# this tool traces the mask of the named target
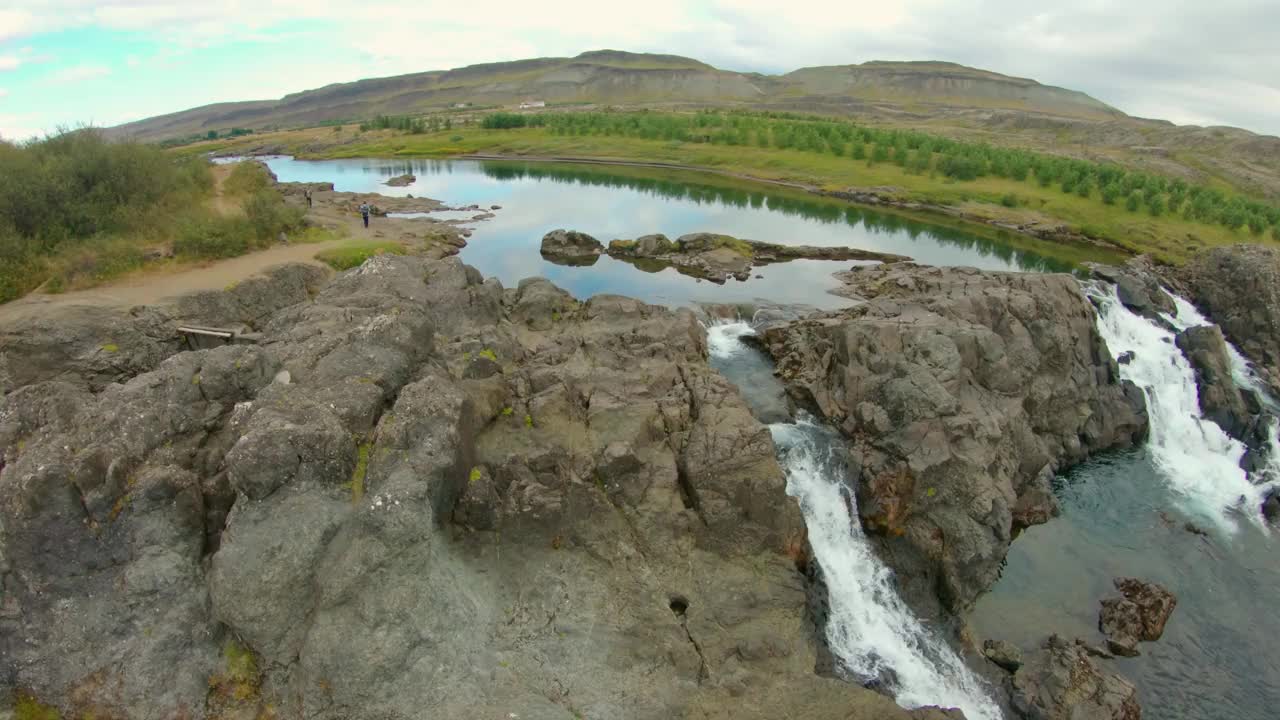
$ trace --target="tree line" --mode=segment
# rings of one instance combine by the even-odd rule
[[[660,141],[766,148],[827,154],[869,164],[892,163],[911,173],[968,181],[990,176],[1058,188],[1061,192],[1155,216],[1177,214],[1189,220],[1218,224],[1234,230],[1246,227],[1256,236],[1269,230],[1280,241],[1280,207],[1180,179],[1125,168],[1119,165],[1064,157],[1022,149],[998,147],[986,143],[957,140],[914,130],[868,127],[848,121],[784,113],[705,111],[691,113],[638,112],[492,113],[482,118],[481,127],[488,129],[542,127],[559,136],[618,136]]]

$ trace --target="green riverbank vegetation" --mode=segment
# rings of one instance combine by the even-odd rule
[[[209,161],[199,157],[175,156],[151,145],[109,141],[98,131],[92,128],[67,131],[18,145],[0,141],[0,302],[7,302],[41,286],[51,292],[87,286],[160,262],[229,257],[275,241],[281,232],[291,232],[301,226],[302,212],[286,205],[259,163],[243,163],[231,170],[220,189]]]
[[[474,153],[669,163],[768,180],[800,183],[826,190],[869,189],[898,200],[946,206],[976,220],[1010,226],[1059,225],[1132,253],[1148,253],[1163,261],[1177,264],[1204,247],[1231,243],[1280,241],[1280,208],[1217,186],[1203,186],[1106,162],[1093,162],[1034,151],[958,140],[919,131],[866,126],[839,119],[781,113],[722,111],[680,112],[676,111],[489,113],[435,132],[425,125],[420,131],[373,130],[336,140],[306,129],[273,135],[272,146],[308,158],[445,156]],[[204,148],[229,150],[249,143],[226,142]]]

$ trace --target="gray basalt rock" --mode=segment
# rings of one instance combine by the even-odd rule
[[[1176,607],[1176,597],[1162,586],[1132,578],[1118,578],[1113,582],[1121,595],[1106,598],[1102,601],[1098,624],[1099,630],[1107,636],[1109,649],[1119,655],[1134,656],[1139,654],[1136,646],[1139,641],[1156,641],[1162,636],[1166,623]]]
[[[995,581],[1013,535],[1019,528],[1046,520],[1057,511],[1047,480],[1060,471],[1098,451],[1131,445],[1144,437],[1148,420],[1141,391],[1119,379],[1117,368],[1095,326],[1095,312],[1070,275],[998,273],[897,264],[842,272],[842,293],[862,301],[854,308],[819,315],[766,330],[763,338],[796,402],[823,415],[846,436],[862,470],[856,498],[863,525],[877,536],[887,559],[899,572],[907,598],[921,610],[932,612],[938,600],[949,610],[960,612]]]
[[[646,235],[634,240],[615,240],[610,243],[607,251],[611,257],[630,261],[642,268],[674,267],[680,273],[717,283],[724,283],[731,277],[741,281],[749,280],[753,267],[799,259],[850,260],[870,260],[890,263],[910,260],[904,256],[845,247],[788,245],[742,239],[718,233],[698,232],[682,235],[673,242],[661,234]]]
[[[1000,667],[1012,673],[1017,671],[1023,664],[1022,652],[1015,646],[1005,641],[995,640],[986,640],[983,645],[983,655]]]
[[[1161,315],[1172,315],[1176,313],[1176,306],[1172,299],[1162,287],[1158,277],[1151,269],[1144,259],[1134,259],[1122,267],[1087,264],[1094,277],[1114,284],[1121,303],[1130,310],[1140,315],[1163,325],[1167,322]]]
[[[25,374],[0,403],[0,583],[1,696],[25,693],[71,717],[252,717],[271,712],[282,718],[415,717],[778,717],[793,711],[815,718],[956,718],[954,711],[901,709],[880,694],[813,674],[818,650],[805,611],[808,585],[796,568],[806,554],[802,515],[786,488],[769,432],[754,419],[736,389],[707,365],[704,330],[693,315],[610,295],[580,303],[543,280],[508,291],[457,261],[386,255],[313,287],[301,281],[276,297],[256,292],[188,301],[208,317],[251,318],[261,343],[191,352],[168,349],[109,372],[75,357],[51,375]]]
[[[541,255],[546,258],[573,264],[592,264],[604,251],[604,245],[592,236],[576,231],[559,229],[547,233],[542,239],[540,249]]]
[[[1079,643],[1071,643],[1055,634],[1047,639],[1041,649],[1029,655],[1013,677],[1013,708],[1029,720],[1141,720],[1141,711],[1135,686],[1123,677],[1103,670],[1085,646]]]
[[[1267,381],[1273,390],[1280,390],[1280,308],[1280,248],[1262,245],[1232,245],[1212,249],[1198,255],[1188,262],[1179,275],[1196,305],[1220,327],[1224,335],[1250,360],[1254,367]]]
[[[1190,327],[1176,336],[1176,344],[1194,368],[1201,410],[1204,416],[1216,423],[1230,436],[1242,440],[1246,438],[1259,408],[1256,402],[1251,405],[1233,380],[1230,361],[1225,340],[1220,329],[1215,325]]]

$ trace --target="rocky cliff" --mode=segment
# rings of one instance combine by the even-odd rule
[[[0,448],[0,703],[75,717],[414,717],[839,718],[958,717],[931,710],[906,712],[880,694],[815,675],[814,627],[806,615],[804,529],[765,428],[752,418],[738,391],[707,365],[704,334],[692,315],[605,295],[582,304],[541,279],[506,288],[458,262],[383,255],[330,280],[311,269],[285,268],[235,288],[129,313],[78,310],[0,329]],[[178,322],[245,328],[251,342],[189,351],[172,330]],[[1041,347],[1046,367],[1057,352],[1090,353],[1045,328],[1066,347]],[[1097,438],[1064,454],[1073,457],[1117,430],[1088,424]],[[1120,393],[1102,374],[1080,386]],[[1013,504],[1011,488],[992,507]]]
[[[1073,276],[982,272],[965,268],[947,269],[900,264],[858,268],[842,275],[844,294],[862,301],[855,307],[769,328],[763,338],[795,400],[829,420],[849,439],[853,464],[859,468],[858,507],[864,527],[878,534],[883,556],[896,571],[902,590],[919,611],[963,611],[996,580],[1011,540],[1020,529],[1045,521],[1057,511],[1049,483],[1054,474],[1098,451],[1135,444],[1144,437],[1147,423],[1144,398],[1136,387],[1119,379],[1117,367],[1095,327],[1095,313]]]

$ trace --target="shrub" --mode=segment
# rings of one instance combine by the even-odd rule
[[[528,116],[516,113],[500,112],[486,115],[482,118],[481,127],[485,129],[504,129],[525,127],[529,124],[528,120]]]
[[[373,256],[387,253],[391,254],[402,255],[406,253],[405,246],[392,241],[357,241],[342,246],[317,253],[316,258],[338,271],[342,271],[357,267]]]
[[[269,169],[259,161],[245,161],[234,164],[234,165],[223,185],[223,191],[228,194],[237,195],[251,195],[265,190],[271,186],[272,182]]]
[[[1001,204],[1006,207],[1013,208],[1019,206],[1019,200],[1016,194],[1009,193],[1001,196]]]
[[[246,217],[257,240],[269,243],[280,233],[291,231],[301,226],[305,212],[301,207],[287,205],[279,194],[271,190],[263,190],[252,195],[243,204]]]
[[[248,251],[253,244],[254,236],[253,227],[246,218],[232,217],[208,216],[190,218],[181,224],[173,243],[174,253],[182,258],[191,259],[213,259],[235,257]]]

